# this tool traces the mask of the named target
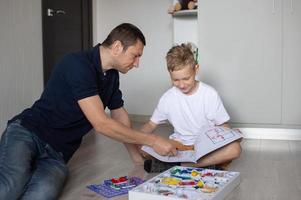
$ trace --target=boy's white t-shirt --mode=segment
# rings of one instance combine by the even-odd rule
[[[192,95],[187,95],[181,92],[178,88],[174,87],[171,88],[162,95],[156,108],[150,120],[156,124],[161,124],[167,122],[167,120],[173,125],[174,129],[174,133],[169,137],[179,141],[186,145],[190,145],[194,144],[195,139],[200,132],[202,128],[210,126],[220,125],[228,121],[229,121],[230,117],[225,109],[221,100],[218,94],[215,89],[205,83],[199,82],[197,90]]]

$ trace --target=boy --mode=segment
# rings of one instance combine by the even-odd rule
[[[166,57],[167,67],[172,81],[173,87],[164,93],[159,102],[149,122],[143,125],[141,132],[150,133],[154,131],[158,125],[168,121],[174,126],[174,132],[170,137],[174,142],[178,150],[189,150],[193,148],[194,141],[202,128],[206,126],[222,126],[230,128],[228,123],[229,117],[217,92],[213,88],[206,84],[196,80],[195,77],[198,72],[199,68],[191,48],[191,44],[182,44],[173,47],[169,50]],[[203,167],[225,163],[239,157],[241,151],[240,142],[235,141],[213,152],[198,160],[197,164],[191,163],[181,163],[185,166]],[[149,172],[162,172],[176,163],[166,163],[153,159],[145,161],[144,166],[145,170]]]

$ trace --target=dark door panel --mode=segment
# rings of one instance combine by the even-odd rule
[[[92,46],[92,0],[42,0],[43,33],[43,43],[44,77],[44,86],[48,80],[52,70],[56,62],[64,55],[69,52],[71,52],[88,49]]]

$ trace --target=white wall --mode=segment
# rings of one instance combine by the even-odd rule
[[[41,93],[43,86],[42,46],[41,13],[41,0],[28,0],[24,1],[18,0],[0,0],[0,23],[1,27],[0,32],[0,136],[5,128],[7,120],[20,112],[25,108],[31,105],[35,99],[37,99]]]
[[[132,23],[140,28],[146,37],[146,44],[143,55],[140,62],[140,66],[138,69],[134,69],[125,75],[121,75],[121,89],[122,89],[125,102],[125,107],[130,114],[145,115],[151,115],[160,97],[166,89],[168,89],[171,85],[164,58],[167,52],[172,45],[172,17],[167,12],[168,7],[172,4],[172,0],[94,0],[93,10],[94,12],[93,24],[94,28],[94,43],[102,42],[113,28],[121,23],[126,22]]]
[[[198,21],[196,13],[195,15],[191,15],[183,16],[179,15],[174,17],[173,20],[174,21],[173,28],[174,26],[173,33],[173,40],[175,44],[178,44],[190,42],[196,45],[198,45]]]

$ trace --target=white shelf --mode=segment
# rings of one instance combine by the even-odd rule
[[[194,10],[181,10],[176,12],[172,14],[174,17],[187,16],[197,16],[197,9],[192,9]]]

